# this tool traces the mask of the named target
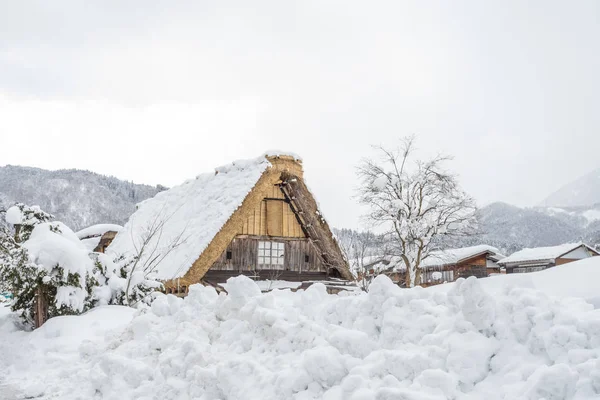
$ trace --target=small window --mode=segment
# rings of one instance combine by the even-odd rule
[[[285,243],[277,242],[259,241],[258,246],[258,255],[257,259],[259,267],[265,268],[274,267],[277,269],[282,269],[284,263]]]
[[[231,260],[232,258],[232,251],[228,250],[226,253],[226,258],[227,260]]]
[[[309,263],[310,259],[309,255],[307,253],[305,256],[304,262],[305,260],[305,263]]]

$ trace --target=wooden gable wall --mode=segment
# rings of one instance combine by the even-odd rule
[[[244,222],[240,228],[238,234],[245,235],[302,238],[306,237],[296,217],[289,204],[285,201],[285,197],[278,185],[273,185],[272,189],[268,195],[256,206],[251,214]]]

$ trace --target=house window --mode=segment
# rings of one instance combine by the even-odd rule
[[[454,271],[452,270],[445,271],[435,270],[429,270],[424,272],[421,277],[422,283],[437,283],[450,282],[454,281]]]
[[[232,251],[228,250],[226,253],[226,258],[227,260],[231,260],[232,258]]]
[[[309,255],[307,253],[305,256],[305,263],[309,263],[310,259]]]
[[[284,252],[285,244],[280,242],[259,241],[258,248],[258,264],[259,268],[264,268],[283,269],[284,263]]]

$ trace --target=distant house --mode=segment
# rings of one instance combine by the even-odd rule
[[[517,252],[499,261],[498,264],[505,268],[507,273],[520,273],[533,272],[564,264],[581,259],[587,258],[600,255],[597,251],[585,244],[581,243],[569,243],[557,246],[533,248],[527,248]]]
[[[122,226],[114,224],[96,224],[76,232],[76,235],[89,250],[92,251],[104,253],[106,249],[114,239],[118,232],[120,232],[123,228]]]
[[[441,283],[454,281],[460,277],[465,278],[470,276],[485,277],[500,272],[500,267],[496,262],[505,257],[493,246],[483,245],[443,250],[431,252],[421,263],[421,286],[429,286]],[[372,257],[372,261],[364,266],[366,271],[365,276],[368,282],[378,275],[384,274],[400,285],[404,285],[406,271],[401,257],[395,256],[387,257]]]
[[[421,264],[422,269],[421,276],[421,286],[428,286],[440,283],[453,281],[461,277],[466,278],[470,276],[474,276],[479,278],[486,277],[494,273],[500,273],[500,267],[497,261],[505,257],[495,247],[484,245],[478,245],[469,247],[436,251],[431,252],[428,257],[423,260]]]
[[[139,204],[136,211],[108,249],[109,253],[117,255],[135,254],[136,245],[149,225],[158,220],[162,229],[148,244],[147,248],[156,249],[153,256],[163,253],[162,260],[153,272],[157,278],[163,281],[168,293],[183,293],[193,284],[200,283],[222,288],[228,278],[243,274],[257,281],[276,281],[276,285],[258,284],[264,287],[285,286],[284,282],[297,282],[288,287],[303,287],[315,281],[324,281],[333,288],[340,288],[353,278],[346,261],[312,194],[304,183],[302,161],[295,156],[280,154],[268,154],[255,159],[238,161],[187,181]],[[181,244],[169,250],[170,243],[179,236],[183,239]],[[145,264],[151,255],[143,254],[140,259]]]

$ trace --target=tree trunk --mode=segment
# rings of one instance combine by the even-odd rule
[[[414,286],[419,285],[421,282],[421,268],[417,267],[415,271],[415,279]]]
[[[410,288],[414,286],[414,283],[411,276],[411,272],[410,268],[407,268],[406,273],[405,286],[406,288]]]
[[[46,322],[48,315],[48,303],[42,286],[38,286],[36,292],[34,310],[34,328],[36,329],[42,326]]]

